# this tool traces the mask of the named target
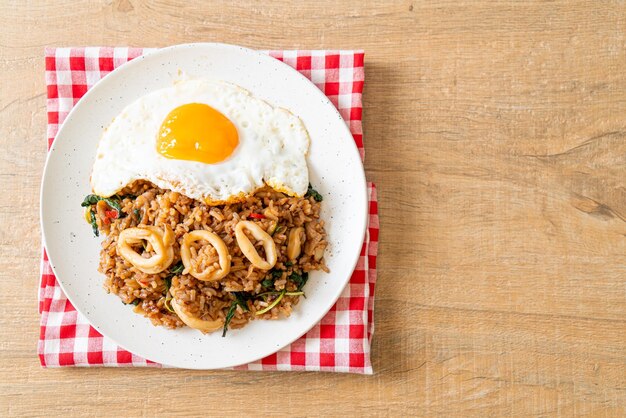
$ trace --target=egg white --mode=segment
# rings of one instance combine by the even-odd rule
[[[247,91],[235,85],[219,81],[205,80],[185,80],[166,88],[157,90],[138,99],[123,109],[106,130],[100,140],[90,182],[94,193],[101,196],[111,196],[136,180],[147,180],[162,188],[174,190],[192,198],[212,203],[222,203],[238,200],[266,184],[293,196],[301,196],[306,193],[309,181],[306,157],[309,146],[309,138],[306,128],[300,119],[285,109],[274,107],[264,101],[254,97]],[[224,161],[214,164],[166,158],[157,152],[156,143],[159,129],[165,118],[174,109],[187,103],[205,103],[223,114],[236,126],[239,137],[239,144],[231,155]]]

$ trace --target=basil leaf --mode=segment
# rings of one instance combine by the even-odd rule
[[[237,301],[233,301],[226,315],[224,324],[223,329],[222,337],[225,337],[230,323],[235,314],[236,309],[237,305]]]
[[[93,232],[96,237],[100,236],[99,235],[98,224],[97,226],[96,216],[93,210],[90,210],[89,214],[90,218],[90,223],[92,227]]]
[[[86,196],[81,204],[82,207],[85,207],[90,206],[97,203],[97,202],[102,199],[98,196],[94,194],[90,194]]]
[[[235,314],[237,305],[241,306],[242,309],[247,312],[249,309],[247,305],[247,301],[252,297],[248,293],[244,292],[231,292],[235,296],[235,300],[231,304],[226,316],[223,329],[222,337],[225,337],[230,323]]]
[[[251,299],[250,298],[250,295],[244,292],[233,292],[235,296],[236,300],[237,303],[241,306],[244,311],[248,311],[249,309],[247,305],[247,300]]]
[[[301,274],[294,272],[289,277],[289,278],[293,283],[297,285],[297,291],[302,291],[303,288],[308,280],[308,274],[309,273],[305,272]]]
[[[302,280],[300,285],[299,285],[297,290],[300,291],[302,291],[303,287],[305,286],[308,280],[309,276],[308,272],[306,272],[302,274]]]
[[[316,191],[309,182],[307,193],[306,191],[305,197],[313,197],[314,200],[318,202],[324,201],[323,200],[323,196]]]

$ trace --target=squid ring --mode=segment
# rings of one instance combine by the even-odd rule
[[[172,245],[174,241],[174,236],[172,230],[166,225],[164,231],[154,226],[144,226],[124,229],[119,235],[117,243],[117,253],[139,270],[147,274],[157,274],[169,267],[174,258],[174,253]],[[144,258],[131,247],[131,244],[137,244],[143,240],[149,242],[156,254],[149,258]]]
[[[207,333],[215,331],[222,327],[224,324],[223,320],[208,321],[200,319],[189,314],[177,303],[175,297],[171,301],[171,305],[175,312],[181,320],[183,322],[190,327],[198,330],[203,333]]]
[[[213,281],[218,280],[226,276],[230,271],[230,262],[231,258],[224,242],[218,235],[206,230],[196,230],[185,234],[181,247],[181,258],[185,269],[189,271],[189,274],[202,281]],[[220,270],[213,270],[207,269],[201,272],[196,271],[191,262],[191,257],[190,244],[199,240],[206,240],[214,247],[218,254],[219,260]]]
[[[256,267],[263,270],[270,270],[276,264],[277,258],[277,253],[276,246],[271,236],[258,225],[250,221],[240,221],[235,228],[235,233],[238,244],[245,257]],[[257,241],[262,241],[267,260],[262,259],[245,233],[244,230],[248,230]]]

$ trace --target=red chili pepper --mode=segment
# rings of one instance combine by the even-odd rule
[[[117,210],[105,210],[105,216],[110,219],[116,219],[118,218],[118,214]]]
[[[265,219],[266,217],[266,216],[262,214],[252,213],[248,216],[251,218],[260,219]]]
[[[110,218],[106,217],[103,220],[104,224],[108,225],[108,224],[112,223],[111,222]]]

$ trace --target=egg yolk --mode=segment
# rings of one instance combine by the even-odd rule
[[[177,107],[167,115],[160,128],[157,140],[157,151],[166,158],[196,161],[211,164],[218,163],[225,160],[233,153],[239,142],[237,130],[234,124],[225,116],[215,109],[205,104],[191,103]]]

